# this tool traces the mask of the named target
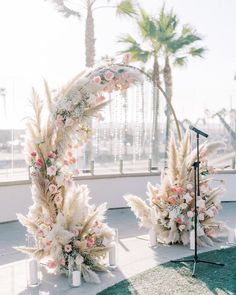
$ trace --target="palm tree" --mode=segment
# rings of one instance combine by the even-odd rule
[[[159,53],[160,49],[160,45],[157,38],[157,31],[156,23],[153,18],[146,13],[137,3],[136,5],[130,0],[123,0],[117,7],[117,11],[118,15],[123,15],[131,17],[134,21],[137,26],[140,37],[140,40],[136,40],[134,37],[129,34],[124,35],[117,41],[127,45],[126,49],[121,51],[121,53],[131,53],[131,61],[136,62],[140,62],[144,67],[148,61],[152,65],[151,72],[151,76],[153,87],[153,112],[152,135],[152,159],[154,164],[157,165],[159,156],[158,149],[158,127],[159,105],[159,90],[158,85],[160,85],[160,68],[158,58]]]
[[[156,26],[158,29],[157,33],[159,42],[162,46],[162,52],[165,60],[163,72],[165,88],[166,94],[171,102],[173,94],[172,67],[173,66],[185,66],[190,56],[191,57],[202,57],[206,49],[202,47],[197,44],[203,39],[188,25],[185,25],[181,27],[179,32],[179,20],[172,10],[166,12],[164,5],[160,11]],[[171,122],[171,112],[170,107],[167,103],[167,107],[166,116],[167,117],[166,124],[166,147],[168,144],[170,134]],[[165,158],[167,158],[167,147],[166,152]]]

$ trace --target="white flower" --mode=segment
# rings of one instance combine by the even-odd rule
[[[50,184],[49,186],[49,190],[51,194],[53,194],[57,193],[58,189],[56,185],[54,184]]]
[[[64,175],[62,174],[56,176],[56,181],[59,187],[60,186],[64,184]]]
[[[183,210],[187,208],[188,206],[188,204],[187,203],[184,203],[180,204],[180,206]]]
[[[192,190],[193,186],[190,182],[189,185],[188,183],[186,187],[188,190]]]
[[[177,210],[173,210],[169,212],[169,215],[170,219],[176,218],[178,214],[176,211]]]
[[[198,201],[197,199],[197,207],[201,208],[205,208],[205,201],[203,199],[199,199]]]
[[[188,193],[184,195],[184,199],[186,200],[186,203],[190,203],[191,202],[193,198],[191,197],[189,193]]]
[[[198,219],[202,221],[204,220],[204,215],[205,214],[201,213],[198,215]]]
[[[57,171],[57,170],[56,166],[55,166],[51,165],[53,166],[47,167],[47,175],[51,176],[55,176]]]
[[[185,225],[183,224],[182,223],[179,227],[180,232],[181,231],[185,229]]]
[[[213,210],[209,209],[206,211],[206,214],[210,217],[214,217],[214,213]]]
[[[75,262],[78,266],[82,264],[84,260],[82,256],[79,254],[76,256]]]

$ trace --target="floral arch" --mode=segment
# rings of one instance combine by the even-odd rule
[[[104,100],[102,93],[122,90],[137,82],[141,81],[141,75],[139,71],[123,64],[109,64],[80,74],[60,90],[57,96],[53,97],[45,80],[45,90],[47,101],[46,106],[33,88],[32,95],[32,104],[34,112],[34,116],[28,120],[27,128],[28,134],[26,141],[26,159],[29,166],[32,183],[32,193],[33,203],[26,217],[18,213],[18,220],[26,227],[28,232],[34,237],[35,243],[34,247],[18,247],[18,250],[28,253],[40,261],[46,258],[48,267],[53,268],[62,273],[68,273],[70,264],[80,267],[85,281],[92,282],[99,282],[99,278],[95,272],[107,270],[103,260],[114,238],[114,232],[102,221],[106,210],[106,203],[97,207],[89,204],[89,192],[87,186],[75,184],[66,164],[75,162],[72,151],[79,141],[85,141],[89,136],[91,131],[87,123],[90,118],[95,115],[109,102]]]

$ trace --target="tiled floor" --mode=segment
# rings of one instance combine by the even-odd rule
[[[179,245],[171,246],[160,245],[154,249],[149,247],[145,229],[139,229],[137,221],[132,212],[128,209],[117,209],[107,211],[107,221],[110,226],[118,229],[119,235],[119,244],[118,255],[119,267],[110,273],[104,273],[100,275],[101,281],[99,285],[83,283],[81,287],[73,289],[69,288],[66,277],[62,276],[56,276],[52,274],[48,274],[43,270],[43,279],[42,283],[39,287],[32,289],[26,287],[26,268],[25,255],[18,252],[11,247],[24,244],[25,229],[17,222],[0,224],[0,295],[33,294],[45,295],[74,294],[93,295],[107,287],[123,279],[145,270],[158,264],[173,259],[193,254],[193,252],[187,248]],[[223,203],[223,209],[219,215],[219,219],[223,220],[231,227],[235,227],[236,223],[236,202],[234,203]],[[199,251],[205,251],[210,249],[203,248]],[[215,246],[220,248],[220,245]]]

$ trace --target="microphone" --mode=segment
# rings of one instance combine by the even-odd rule
[[[189,128],[191,130],[197,133],[198,134],[202,135],[202,136],[207,138],[208,136],[209,135],[204,132],[200,130],[195,127],[190,125]]]

